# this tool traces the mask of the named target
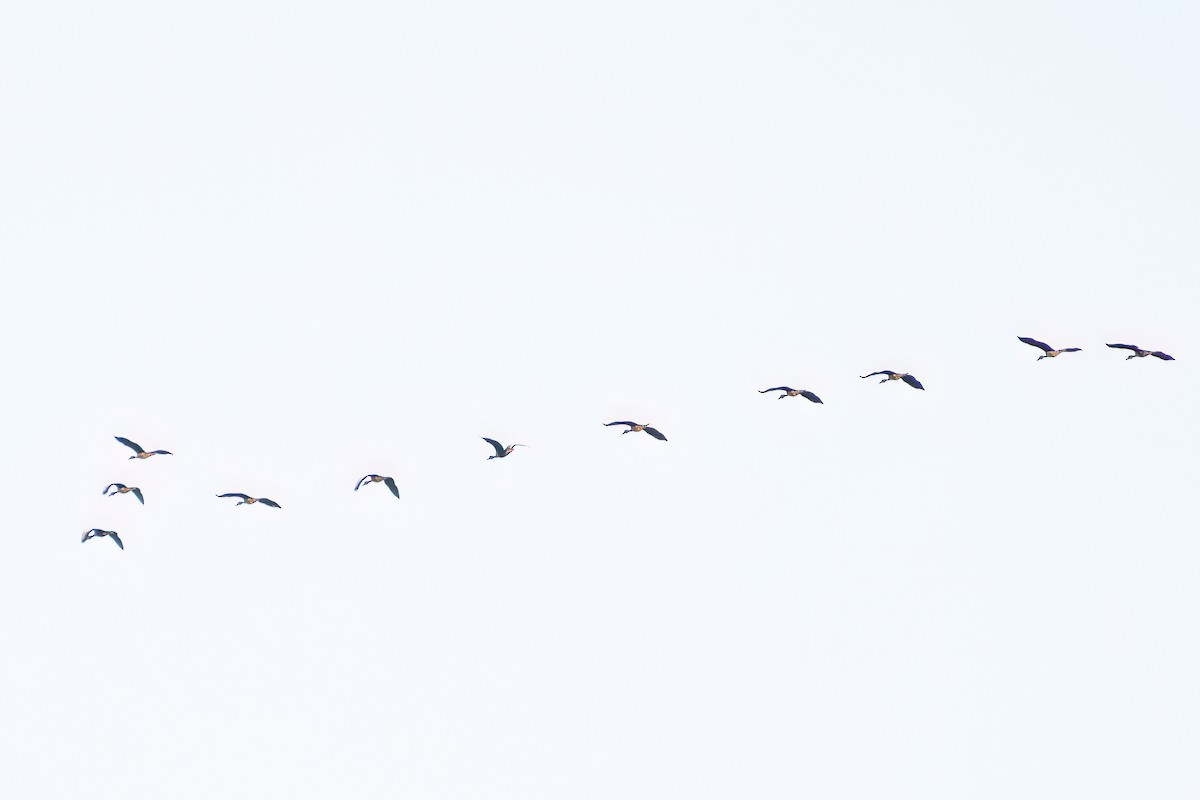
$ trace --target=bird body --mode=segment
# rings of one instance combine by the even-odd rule
[[[120,549],[124,549],[123,543],[116,531],[109,531],[93,528],[82,535],[81,543],[93,538],[111,537]]]
[[[374,474],[370,474],[361,478],[355,488],[355,492],[364,485],[369,482],[373,483],[384,482],[387,487],[396,498],[399,499],[399,494],[397,486],[393,478],[388,476],[383,476]]]
[[[899,373],[888,370],[883,370],[859,377],[862,378],[867,378],[878,375],[883,375],[887,376],[879,383],[885,383],[890,380],[901,380],[910,386],[916,389],[924,390],[923,386],[917,378],[907,373]]]
[[[1169,361],[1175,360],[1173,357],[1161,351],[1154,351],[1144,350],[1134,345],[1124,344],[1105,344],[1110,348],[1124,349],[1132,351],[1131,355],[1127,356],[1126,361],[1135,358],[1143,358],[1149,356],[1153,356],[1162,360]]]
[[[481,437],[485,441],[492,445],[496,452],[494,456],[489,456],[487,460],[498,458],[505,458],[514,451],[515,447],[529,445],[517,444],[510,445],[506,448],[497,441],[486,437]]]
[[[616,421],[607,423],[603,426],[624,425],[630,426],[627,430],[621,432],[624,434],[642,431],[659,440],[663,441],[667,441],[667,437],[654,428],[644,424],[641,424],[630,421]]]
[[[130,457],[131,460],[135,458],[140,459],[148,458],[154,455],[173,454],[168,451],[162,450],[147,451],[139,445],[126,438],[117,436],[119,437],[113,437],[119,442],[133,450],[136,455]]]
[[[131,487],[118,483],[111,483],[101,492],[107,496],[114,496],[118,494],[125,494],[130,493],[134,494],[140,503],[144,504],[144,497],[139,487]],[[111,488],[113,491],[109,491]]]
[[[1018,337],[1018,340],[1024,343],[1038,348],[1044,351],[1043,355],[1038,357],[1037,361],[1046,358],[1054,358],[1064,353],[1081,351],[1081,348],[1074,347],[1068,348],[1054,349],[1045,343],[1029,337]]]
[[[242,499],[236,505],[261,503],[275,508],[282,508],[279,504],[267,498],[255,498],[243,493],[224,493],[216,496],[220,498],[231,497],[237,497]]]
[[[782,392],[777,399],[783,399],[786,397],[791,397],[802,396],[814,403],[823,404],[823,401],[813,392],[806,390],[798,390],[785,386],[781,386],[764,390],[760,390],[759,393],[766,393],[774,391],[780,391]]]

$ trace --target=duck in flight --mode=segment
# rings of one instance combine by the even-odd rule
[[[814,403],[823,404],[823,401],[814,393],[808,390],[796,390],[785,386],[781,386],[764,390],[760,390],[759,393],[766,393],[776,391],[782,392],[777,399],[783,399],[786,397],[802,396]]]
[[[1124,344],[1105,344],[1110,348],[1124,349],[1132,351],[1131,355],[1127,356],[1126,360],[1151,356],[1167,361],[1175,360],[1173,357],[1161,351],[1154,351],[1144,350],[1134,345]]]
[[[276,508],[282,508],[279,504],[267,498],[255,498],[243,493],[224,493],[216,496],[220,498],[231,497],[237,497],[242,499],[236,505],[261,503],[264,505]]]
[[[487,460],[498,458],[504,458],[513,453],[515,447],[529,445],[517,444],[510,445],[506,448],[495,440],[485,437],[481,437],[485,441],[492,445],[496,452],[495,455],[489,456]]]
[[[397,486],[393,478],[389,476],[383,476],[374,474],[370,474],[360,479],[355,488],[356,491],[368,482],[374,483],[383,482],[395,497],[399,500],[399,494]]]
[[[1054,349],[1045,343],[1029,337],[1018,337],[1019,341],[1038,348],[1044,351],[1044,355],[1039,356],[1037,360],[1045,358],[1053,358],[1065,353],[1081,351],[1081,348],[1074,347],[1070,348]]]
[[[604,426],[623,425],[629,426],[628,430],[622,431],[622,435],[632,432],[642,431],[659,440],[663,441],[667,441],[667,437],[656,429],[647,425],[637,423],[630,421],[613,421],[615,422],[605,423]]]
[[[107,531],[96,528],[93,528],[82,535],[81,543],[85,542],[92,538],[110,537],[117,545],[120,549],[124,550],[123,543],[118,535],[116,531]]]
[[[140,503],[144,504],[144,497],[139,487],[131,487],[118,483],[111,483],[101,492],[106,496],[114,496],[118,494],[124,494],[133,493]]]
[[[131,459],[135,458],[142,459],[148,458],[154,455],[169,454],[173,454],[168,451],[162,450],[146,451],[139,445],[126,438],[117,436],[119,437],[114,437],[117,441],[133,450],[136,455],[129,458]]]
[[[901,380],[910,386],[916,389],[924,390],[923,386],[917,378],[907,373],[899,373],[888,370],[869,373],[868,375],[860,376],[860,378],[868,378],[873,376],[882,375],[887,376],[879,383],[885,383],[891,380]]]

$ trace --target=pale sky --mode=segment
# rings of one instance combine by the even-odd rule
[[[1194,513],[1197,375],[1200,10],[1192,3],[445,2],[9,2],[0,7],[0,228],[9,456],[2,463],[9,536],[1,564],[0,795],[42,798],[536,798],[1189,799],[1200,793],[1200,550]],[[857,377],[882,368],[915,373],[928,391]],[[1126,359],[1105,341],[1163,349],[1179,360]],[[623,418],[656,425],[670,442],[600,426]],[[238,507],[214,494],[240,491],[277,500],[284,508]],[[369,471],[396,476],[402,498],[354,483]],[[1084,351],[1041,361],[1018,335]],[[825,405],[757,393],[782,384],[817,391]],[[176,454],[135,462],[114,435]],[[147,501],[100,495],[110,481],[141,486]],[[79,538],[90,527],[119,530],[126,548]],[[482,436],[530,445],[497,461]]]

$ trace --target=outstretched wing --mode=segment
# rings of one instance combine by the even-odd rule
[[[1128,344],[1122,344],[1116,343],[1114,344],[1106,344],[1107,347],[1113,348],[1124,349],[1133,351],[1137,351],[1141,349],[1136,346]]]
[[[221,498],[230,497],[237,497],[246,500],[250,499],[249,495],[242,493],[226,493],[217,495],[217,497]]]
[[[889,376],[897,374],[894,371],[887,370],[870,373],[859,378],[867,378],[880,375],[887,375]]]
[[[613,421],[615,422],[605,423],[604,426],[622,425],[626,425],[632,427],[636,427],[637,423],[630,421]]]
[[[803,397],[814,403],[823,404],[823,401],[814,393],[808,390],[802,390],[799,395]]]
[[[924,390],[924,387],[918,379],[911,375],[906,375],[901,378],[903,382],[916,389]]]
[[[642,428],[646,433],[659,440],[663,441],[667,441],[667,437],[660,432],[656,429],[651,427]]]
[[[1029,345],[1037,347],[1048,353],[1054,349],[1045,343],[1030,337],[1018,337],[1019,341]]]
[[[391,477],[385,477],[384,482],[387,487],[393,494],[399,500],[399,494],[397,486],[394,479]]]
[[[369,480],[376,476],[372,474],[369,474],[360,479],[360,481],[356,484],[355,491],[359,490],[364,483]]]
[[[1082,350],[1082,348],[1073,347],[1071,348],[1065,348],[1059,351],[1061,352],[1078,352]]]
[[[1151,355],[1158,358],[1162,360],[1175,360],[1172,356],[1160,351],[1152,351]]]
[[[91,530],[84,532],[81,539],[81,543],[85,542],[94,537],[94,532],[99,529],[91,529]]]
[[[107,533],[108,535],[117,545],[120,549],[124,550],[123,542],[115,531]]]
[[[503,446],[498,442],[496,440],[485,437],[480,437],[494,447],[497,457],[503,457],[505,450]]]
[[[114,483],[110,483],[102,492],[102,494],[107,495],[110,489],[115,488],[119,489],[124,488],[124,484]]]
[[[131,491],[136,497],[140,503],[144,505],[144,497],[140,489],[135,487]]]
[[[133,450],[137,455],[145,451],[137,444],[126,438],[117,436],[119,437],[114,437],[117,441]]]
[[[155,450],[150,452],[152,453],[150,454],[174,454],[169,451],[161,450]]]
[[[760,390],[759,393],[766,393],[776,391],[782,391],[786,392],[793,391],[790,387],[783,386],[779,387],[775,387],[768,389],[764,390]]]
[[[259,498],[258,502],[263,504],[269,506],[276,508],[282,508],[279,504],[269,499],[263,498]]]

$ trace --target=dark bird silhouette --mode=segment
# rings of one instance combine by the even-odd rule
[[[382,481],[396,498],[399,499],[399,494],[397,486],[393,478],[374,474],[370,474],[361,478],[355,488],[356,491],[368,482],[377,483]]]
[[[144,497],[139,487],[131,487],[118,483],[112,483],[101,492],[107,496],[114,496],[118,494],[125,494],[130,493],[134,494],[140,503],[144,504]],[[109,491],[111,488],[113,491]]]
[[[119,442],[133,450],[137,454],[129,459],[137,458],[142,459],[148,458],[154,455],[167,454],[173,454],[168,451],[162,450],[146,451],[139,445],[126,438],[118,436],[114,438]]]
[[[1044,355],[1038,357],[1037,361],[1046,358],[1054,358],[1064,353],[1081,351],[1081,348],[1074,347],[1070,348],[1054,349],[1045,343],[1029,337],[1018,337],[1019,341],[1038,348],[1044,351]]]
[[[517,444],[510,445],[506,448],[495,440],[485,437],[481,437],[485,441],[492,445],[497,453],[493,456],[489,456],[487,460],[495,458],[505,458],[514,451],[515,447],[529,445]]]
[[[120,549],[124,549],[123,543],[118,535],[116,531],[107,531],[96,528],[93,528],[82,535],[81,543],[85,542],[92,538],[110,537],[117,545]]]
[[[279,504],[267,498],[254,498],[242,493],[224,493],[216,496],[221,498],[230,497],[237,497],[242,499],[236,505],[261,503],[264,505],[276,508],[282,508]]]
[[[640,424],[630,421],[616,421],[609,423],[605,423],[604,426],[623,425],[629,426],[628,430],[622,431],[622,435],[632,432],[642,431],[659,440],[663,441],[667,441],[667,437],[654,428],[647,425]]]
[[[1143,358],[1147,356],[1153,356],[1162,360],[1168,361],[1175,360],[1173,357],[1161,351],[1154,351],[1144,350],[1134,345],[1124,344],[1105,344],[1110,348],[1124,349],[1132,351],[1132,355],[1127,356],[1126,361],[1135,358]]]
[[[796,390],[785,386],[781,386],[764,390],[760,390],[759,393],[766,393],[776,391],[782,392],[777,399],[783,399],[786,397],[802,396],[814,403],[823,404],[823,401],[813,392],[806,390]]]
[[[887,376],[879,383],[885,383],[890,380],[901,380],[910,386],[916,389],[924,390],[923,386],[917,378],[907,373],[899,373],[888,370],[869,373],[868,375],[860,376],[860,378],[867,378],[878,375],[883,375]]]

